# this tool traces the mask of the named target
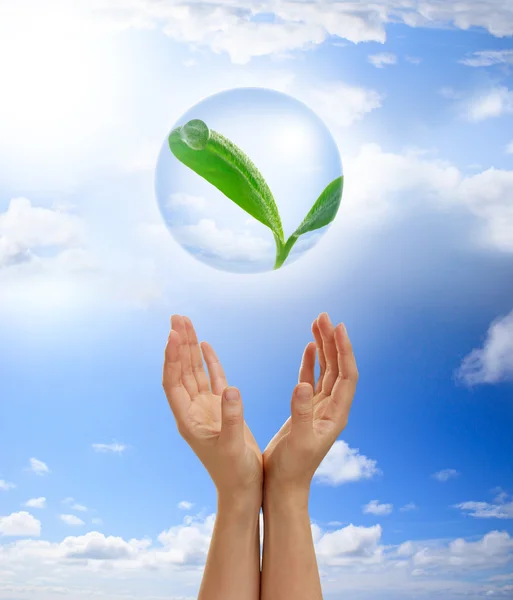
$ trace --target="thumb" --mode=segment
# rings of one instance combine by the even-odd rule
[[[221,403],[222,413],[222,420],[220,438],[224,444],[230,445],[236,445],[238,441],[244,439],[244,425],[243,408],[239,390],[234,387],[227,387],[223,390]]]
[[[306,437],[310,437],[313,432],[313,390],[311,384],[307,383],[300,383],[295,387],[292,398],[291,405],[291,437],[298,436],[299,439],[303,439]]]

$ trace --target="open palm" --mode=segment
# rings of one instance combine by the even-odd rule
[[[242,438],[237,446],[233,440],[228,444],[223,438],[223,421],[222,396],[228,385],[222,365],[212,347],[206,342],[199,343],[194,327],[189,318],[173,315],[172,326],[166,349],[163,378],[163,384],[169,404],[176,419],[178,430],[210,472],[213,478],[222,468],[222,464],[215,464],[216,451],[225,457],[237,451],[238,456],[230,456],[232,468],[251,479],[257,479],[261,476],[262,464],[261,450],[244,420],[242,427]],[[235,415],[226,414],[224,420],[225,427],[230,425],[230,419],[235,420]],[[203,356],[207,365],[209,375],[208,377],[203,365]]]
[[[334,328],[326,313],[322,313],[313,323],[312,330],[315,340],[307,345],[304,352],[299,374],[299,384],[296,388],[293,398],[292,414],[268,445],[263,454],[265,476],[275,479],[279,477],[287,478],[302,474],[307,478],[313,476],[315,470],[341,432],[346,426],[358,378],[357,366],[348,336],[343,324]],[[297,393],[299,389],[310,387],[313,398],[298,403]],[[316,354],[318,354],[320,366],[320,375],[316,384],[314,375]],[[296,422],[297,436],[293,436],[294,422]]]

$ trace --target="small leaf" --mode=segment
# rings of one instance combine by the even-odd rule
[[[296,241],[302,235],[325,226],[333,221],[337,213],[341,201],[343,185],[343,176],[340,176],[328,184],[312,207],[303,221],[296,230],[278,250],[274,269],[277,269],[283,265]]]
[[[339,208],[342,195],[343,185],[343,175],[332,181],[323,191],[303,221],[296,230],[293,235],[297,237],[305,233],[310,232],[325,226],[333,221]]]
[[[169,137],[169,146],[175,157],[210,183],[252,216],[272,230],[278,247],[282,246],[284,239],[280,215],[271,191],[261,174],[251,160],[231,141],[209,128],[202,120],[194,119],[173,130]]]

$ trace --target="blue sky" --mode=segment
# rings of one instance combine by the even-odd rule
[[[377,9],[343,3],[258,2],[235,0],[231,2],[76,2],[3,2],[0,13],[0,76],[9,93],[0,98],[0,521],[0,600],[103,597],[107,599],[195,599],[215,515],[215,491],[202,467],[179,436],[161,388],[161,364],[171,313],[187,314],[220,355],[231,385],[241,388],[248,423],[263,448],[286,418],[303,348],[310,339],[310,323],[322,310],[348,325],[361,376],[348,426],[317,473],[311,493],[312,525],[326,598],[384,599],[513,597],[513,437],[513,9],[496,0],[460,2],[458,15],[449,4],[386,1]],[[337,219],[317,245],[297,261],[274,272],[243,275],[210,269],[180,247],[165,228],[154,193],[154,172],[161,145],[171,127],[192,106],[213,93],[246,86],[266,87],[297,97],[323,119],[337,143],[344,164],[345,191]]]

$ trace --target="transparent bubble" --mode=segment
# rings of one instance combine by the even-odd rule
[[[232,142],[250,158],[270,188],[279,212],[285,241],[298,227],[328,184],[342,175],[342,165],[337,145],[323,121],[308,107],[291,96],[262,88],[238,88],[210,96],[187,111],[171,129],[182,126],[192,120],[202,120],[210,131],[217,132]],[[272,270],[275,266],[277,251],[275,237],[270,228],[252,216],[216,187],[182,162],[171,152],[168,137],[164,140],[158,159],[155,176],[156,197],[164,221],[174,239],[187,251],[199,260],[217,269],[240,273],[254,273]],[[299,236],[283,264],[285,266],[295,261],[318,242],[328,228],[329,224]],[[189,129],[189,145],[197,149],[202,146],[204,131]]]

